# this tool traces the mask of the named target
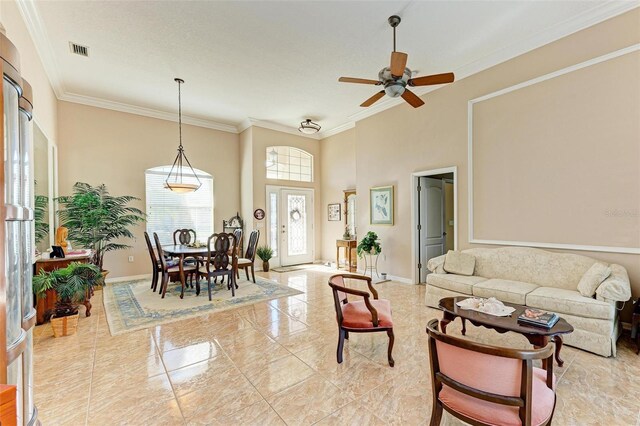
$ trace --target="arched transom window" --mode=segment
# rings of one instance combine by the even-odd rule
[[[287,180],[305,182],[313,182],[313,155],[303,150],[288,146],[271,146],[266,148],[266,177],[269,179]]]

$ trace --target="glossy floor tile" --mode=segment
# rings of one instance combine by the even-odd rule
[[[336,363],[337,330],[332,295],[327,285],[328,271],[304,270],[294,272],[261,274],[305,293],[112,337],[105,320],[100,291],[94,296],[92,317],[80,317],[78,334],[54,340],[49,325],[37,326],[35,334],[35,398],[43,425],[378,425],[392,424],[413,425],[427,424],[430,417],[432,398],[425,326],[429,319],[441,317],[439,312],[424,306],[424,287],[388,282],[376,286],[381,296],[390,300],[393,308],[395,339],[394,353],[395,367],[390,369],[387,362],[387,337],[385,333],[352,334],[345,345],[343,364]],[[626,333],[618,342],[618,358],[604,358],[567,346],[563,348],[564,368],[556,367],[558,400],[554,418],[555,425],[589,425],[640,426],[640,356],[635,355],[635,347]],[[468,338],[487,343],[515,347],[530,347],[523,337],[509,333],[501,335],[486,329],[470,327],[467,332]],[[441,425],[462,425],[459,421],[445,414]],[[450,334],[460,334],[460,322],[452,322],[447,329]]]

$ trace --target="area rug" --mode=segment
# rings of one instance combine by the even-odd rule
[[[206,281],[202,281],[200,295],[196,296],[195,289],[189,288],[185,290],[184,300],[180,298],[181,285],[173,283],[170,284],[164,299],[150,289],[151,281],[147,279],[127,281],[107,284],[103,289],[103,299],[107,320],[111,334],[116,335],[185,319],[253,304],[264,301],[303,293],[293,288],[256,276],[256,283],[239,278],[235,298],[225,284],[218,283],[212,290],[212,301],[208,301],[208,295]]]

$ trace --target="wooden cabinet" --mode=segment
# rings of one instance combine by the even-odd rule
[[[42,258],[37,260],[35,266],[35,272],[36,276],[41,271],[50,272],[54,270],[64,268],[73,262],[88,263],[91,256],[91,251],[83,251],[83,254],[68,254],[64,259],[56,258],[52,259]],[[36,298],[36,323],[39,325],[45,323],[45,313],[54,308],[57,298],[56,290],[48,290],[44,298]],[[91,307],[90,298],[91,294],[88,294],[84,304],[86,308],[86,317],[90,316]]]

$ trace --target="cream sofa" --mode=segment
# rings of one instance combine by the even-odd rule
[[[610,263],[611,275],[597,288],[595,298],[584,297],[576,289],[583,274],[598,260],[588,257],[574,254],[560,253],[525,247],[504,247],[495,249],[477,248],[462,251],[475,257],[475,268],[472,276],[466,276],[447,273],[444,269],[445,255],[429,260],[427,267],[432,273],[427,276],[426,305],[437,308],[440,298],[455,296],[494,297],[502,301],[520,304],[558,313],[574,327],[574,332],[564,336],[564,343],[604,356],[616,356],[616,342],[620,333],[617,304],[629,300],[631,296],[628,274],[624,267]]]

